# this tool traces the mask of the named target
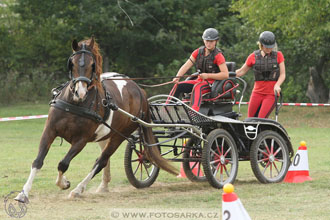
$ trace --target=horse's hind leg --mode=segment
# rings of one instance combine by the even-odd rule
[[[43,165],[44,160],[48,152],[50,147],[56,136],[54,132],[48,127],[46,127],[42,135],[42,137],[39,146],[39,150],[37,158],[36,158],[32,164],[32,165],[29,177],[23,188],[22,192],[19,193],[15,198],[15,200],[22,202],[28,202],[28,195],[32,187],[32,184],[35,177],[37,173],[41,168]]]
[[[119,145],[123,142],[124,138],[120,137],[117,136],[116,138],[112,137],[111,140],[106,145],[100,156],[95,163],[91,172],[85,177],[83,181],[79,183],[75,189],[70,192],[69,197],[70,198],[77,197],[75,196],[80,196],[85,189],[86,189],[87,185],[93,177],[101,171],[108,163],[110,156],[115,152]]]
[[[102,181],[101,182],[99,186],[96,191],[97,193],[108,192],[109,192],[108,185],[108,184],[111,180],[110,167],[110,159],[109,159],[107,164],[103,169]],[[106,141],[99,142],[99,143],[101,150],[102,151],[103,151],[106,145],[106,143],[110,140],[104,140]]]
[[[62,159],[58,165],[58,175],[56,181],[56,185],[60,187],[60,188],[64,190],[69,188],[70,187],[70,183],[66,178],[64,175],[64,174],[67,170],[72,159],[83,149],[87,142],[82,139],[77,142],[72,143],[72,145],[70,149],[63,159]]]

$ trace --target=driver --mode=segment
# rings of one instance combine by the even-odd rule
[[[219,39],[219,35],[217,30],[213,28],[209,28],[204,31],[202,38],[205,44],[194,51],[189,58],[181,67],[173,80],[174,86],[169,95],[179,98],[182,93],[188,93],[192,92],[190,103],[191,106],[194,110],[199,111],[202,99],[202,94],[210,92],[210,87],[215,80],[220,80],[227,79],[229,75],[225,60],[221,50],[216,47],[217,43]],[[194,65],[196,65],[197,72],[199,72],[197,79],[179,82],[180,78]]]

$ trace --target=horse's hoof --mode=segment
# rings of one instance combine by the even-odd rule
[[[109,192],[109,188],[107,187],[98,187],[96,191],[96,193],[108,193]]]
[[[66,186],[61,189],[64,190],[69,189],[71,185],[70,181],[67,181],[67,182]]]
[[[71,191],[69,195],[68,196],[69,199],[73,199],[76,198],[81,197],[81,194],[77,192]]]
[[[18,194],[14,199],[15,200],[22,203],[28,204],[29,202],[28,197],[22,192]]]

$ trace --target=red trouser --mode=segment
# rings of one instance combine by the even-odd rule
[[[210,87],[207,81],[193,80],[189,80],[187,81],[183,81],[179,83],[174,86],[170,93],[170,95],[178,98],[183,93],[187,93],[192,92],[191,97],[190,104],[193,109],[197,111],[199,111],[202,99],[202,94],[204,94],[208,92],[210,92]]]
[[[270,114],[273,110],[275,107],[275,96],[273,95],[268,95],[256,93],[252,92],[249,103],[248,110],[248,117],[255,117],[264,118],[268,118]]]

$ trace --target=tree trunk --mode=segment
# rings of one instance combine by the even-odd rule
[[[108,56],[104,56],[103,63],[103,72],[109,72],[109,60]]]
[[[310,78],[308,85],[308,89],[307,90],[306,95],[310,100],[313,103],[328,103],[329,101],[329,89],[325,84],[322,75],[322,73],[324,63],[322,58],[319,63],[319,65],[315,66],[309,68]]]

